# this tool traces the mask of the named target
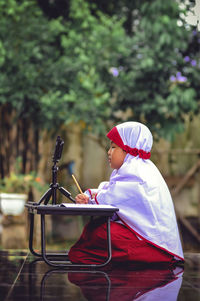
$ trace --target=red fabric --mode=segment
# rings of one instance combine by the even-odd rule
[[[140,158],[145,159],[149,159],[151,156],[151,152],[147,152],[141,149],[138,150],[137,148],[132,148],[127,145],[124,145],[124,144],[121,138],[117,129],[117,127],[114,127],[108,132],[107,137],[121,148],[127,153],[128,153],[133,156],[135,156],[135,157],[139,155]]]
[[[123,141],[122,140],[116,127],[113,127],[108,133],[106,136],[112,141],[117,144],[117,145],[123,149],[124,145]]]
[[[156,248],[157,247],[151,245],[144,240],[139,240],[135,234],[125,226],[116,222],[111,222],[111,232],[112,254],[112,262],[142,262],[149,263],[162,262],[171,263],[173,259],[173,256],[160,249]],[[107,225],[104,219],[100,218],[87,224],[84,229],[82,234],[79,240],[71,248],[69,252],[69,258],[72,263],[85,263],[83,264],[92,263],[103,263],[107,257]]]

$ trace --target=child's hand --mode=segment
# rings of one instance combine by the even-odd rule
[[[75,199],[76,201],[76,203],[81,204],[88,204],[89,198],[87,195],[83,194],[78,194]]]

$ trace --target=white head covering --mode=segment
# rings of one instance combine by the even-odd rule
[[[113,128],[106,136],[127,152],[124,162],[118,170],[113,170],[109,182],[104,182],[99,185],[96,197],[96,202],[100,204],[107,204],[115,206],[119,208],[118,215],[121,221],[139,236],[154,245],[162,249],[167,251],[178,259],[184,260],[174,208],[171,196],[167,186],[162,176],[155,165],[149,159],[153,140],[150,130],[144,125],[137,122],[125,122]]]

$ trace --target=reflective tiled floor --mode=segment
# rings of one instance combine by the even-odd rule
[[[127,301],[138,300],[153,301],[164,300],[171,301],[200,300],[200,253],[189,253],[185,254],[186,263],[183,269],[179,267],[175,269],[171,270],[158,267],[134,267],[126,266],[94,271],[72,270],[69,271],[53,269],[42,261],[38,261],[27,251],[13,251],[0,251],[0,301],[28,300],[32,301],[43,300],[66,300],[80,301],[89,300],[102,301],[106,300],[113,301]]]

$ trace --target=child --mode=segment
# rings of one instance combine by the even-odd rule
[[[111,225],[112,257],[112,262],[143,262],[147,263],[160,262],[170,263],[179,260],[183,261],[183,254],[173,204],[169,190],[163,178],[157,168],[150,160],[151,150],[153,140],[150,130],[144,125],[137,122],[125,122],[113,128],[106,136],[111,140],[111,144],[108,154],[108,158],[110,165],[113,170],[109,182],[102,182],[97,189],[89,189],[83,194],[77,195],[76,202],[82,204],[92,203],[97,204],[107,204],[115,206],[119,208],[118,213],[112,218]],[[107,255],[106,238],[107,240],[105,219],[100,218],[87,224],[79,240],[69,251],[69,259],[74,263],[103,263]]]

